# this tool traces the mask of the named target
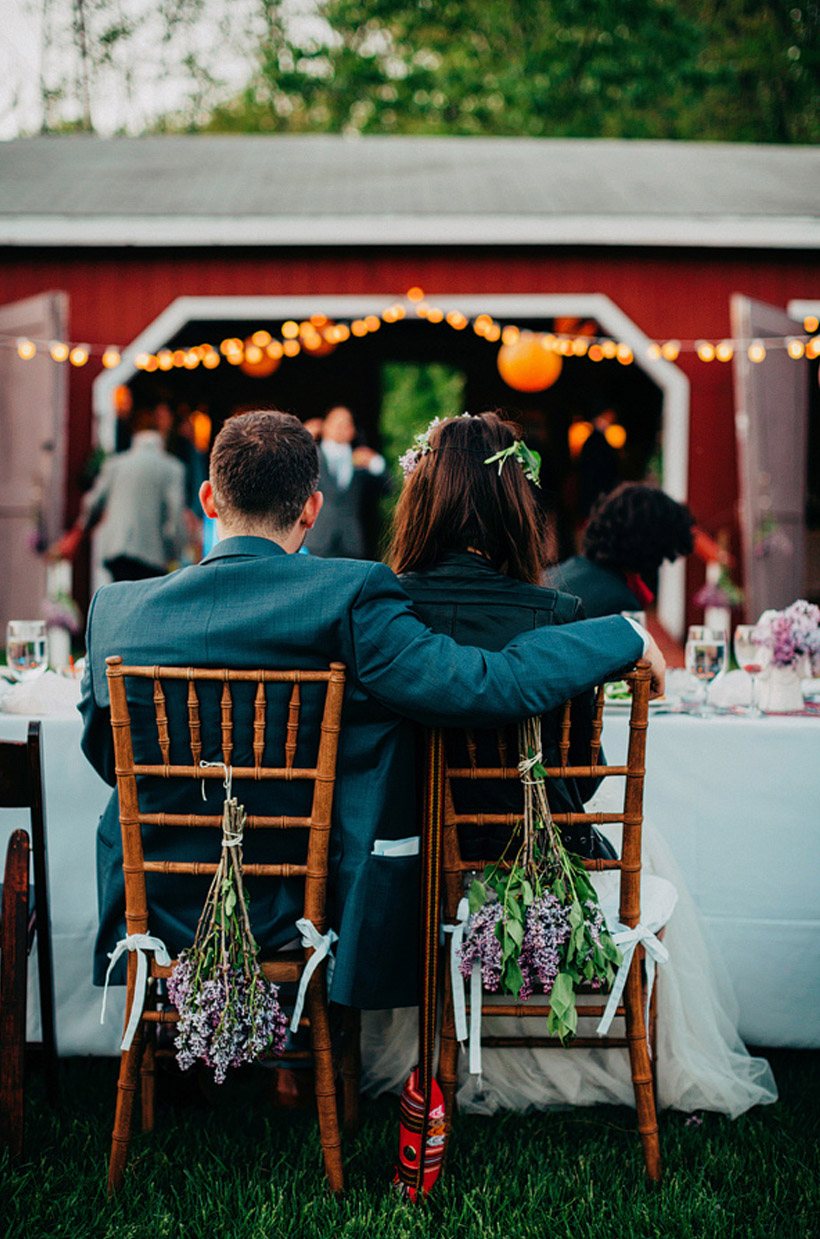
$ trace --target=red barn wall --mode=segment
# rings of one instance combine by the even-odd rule
[[[820,254],[773,251],[503,248],[358,249],[124,250],[120,249],[6,250],[0,263],[0,304],[52,289],[64,289],[70,297],[70,337],[76,341],[128,343],[179,296],[373,294],[376,307],[416,283],[432,293],[602,293],[608,296],[652,338],[718,338],[730,334],[729,298],[736,291],[782,307],[791,299],[817,296],[820,283]],[[734,521],[736,481],[731,365],[703,364],[689,354],[679,362],[691,381],[689,500],[699,520],[710,530]],[[72,369],[70,387],[69,516],[74,514],[78,497],[74,482],[91,445],[91,384],[100,364],[95,360],[79,371]]]

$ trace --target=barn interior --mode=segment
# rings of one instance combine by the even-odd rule
[[[616,358],[561,355],[558,375],[546,390],[527,392],[510,388],[498,372],[498,342],[489,343],[469,326],[460,329],[419,318],[406,318],[325,349],[301,348],[297,356],[269,360],[263,344],[261,363],[230,364],[223,353],[219,366],[178,364],[195,347],[209,341],[216,353],[224,340],[249,341],[255,332],[281,341],[286,321],[190,321],[157,352],[165,368],[138,371],[121,394],[117,447],[128,444],[128,410],[163,402],[170,406],[178,422],[195,413],[200,448],[206,447],[226,418],[244,408],[273,407],[292,412],[304,420],[320,417],[334,404],[346,404],[353,412],[362,440],[385,454],[390,465],[433,416],[501,407],[523,426],[528,444],[542,454],[543,499],[554,513],[558,556],[572,554],[584,512],[582,447],[594,420],[609,409],[607,434],[619,478],[631,480],[660,477],[662,391],[638,363],[623,364]],[[521,330],[593,337],[602,334],[597,321],[542,318],[518,321]],[[372,513],[370,535],[373,548],[378,546],[380,513]]]

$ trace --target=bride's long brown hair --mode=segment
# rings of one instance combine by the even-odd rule
[[[506,459],[500,473],[497,464],[486,465],[483,461],[521,438],[521,429],[498,411],[446,419],[429,434],[430,451],[422,456],[413,472],[406,479],[395,510],[386,560],[397,574],[433,568],[446,553],[473,549],[486,556],[497,570],[529,583],[540,583],[547,563],[546,517],[516,458]]]

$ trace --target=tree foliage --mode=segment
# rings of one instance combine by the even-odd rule
[[[703,0],[373,0],[327,0],[318,6],[326,24],[324,35],[295,43],[286,33],[278,0],[263,0],[268,19],[253,76],[239,96],[215,109],[206,127],[211,131],[326,132],[713,139],[790,142],[815,140],[818,135],[817,102],[819,7],[815,2],[792,8],[775,0],[724,0],[716,6]]]

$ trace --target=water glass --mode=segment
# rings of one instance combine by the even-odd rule
[[[767,652],[752,640],[756,625],[738,625],[735,630],[733,647],[735,658],[739,667],[751,677],[751,703],[746,712],[749,717],[759,717],[763,714],[756,702],[756,677],[762,671],[767,659]]]
[[[6,642],[7,673],[17,681],[29,681],[37,678],[47,669],[48,663],[46,626],[43,620],[12,620],[7,623]]]
[[[728,641],[726,631],[699,625],[693,625],[688,630],[685,652],[685,663],[687,671],[703,686],[703,699],[697,714],[704,717],[712,715],[715,709],[708,704],[709,685],[726,670]]]

